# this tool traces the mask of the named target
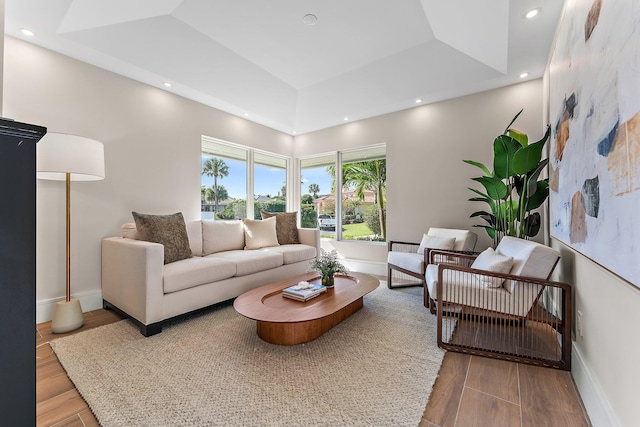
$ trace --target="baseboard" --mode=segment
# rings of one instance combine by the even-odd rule
[[[91,311],[102,308],[102,296],[101,291],[91,291],[78,294],[73,294],[72,297],[79,299],[83,312]],[[42,323],[51,320],[56,303],[63,300],[65,298],[55,298],[53,299],[48,299],[36,301],[36,324]]]
[[[572,376],[591,422],[592,426],[603,427],[621,427],[622,425],[617,418],[609,402],[593,373],[582,357],[580,351],[573,342],[572,349]]]
[[[385,276],[387,275],[387,263],[362,260],[346,258],[343,261],[347,268],[351,271],[360,272],[370,274]]]

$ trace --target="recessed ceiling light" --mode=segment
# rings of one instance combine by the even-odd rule
[[[536,16],[540,13],[541,9],[540,8],[536,8],[531,10],[524,15],[524,18],[529,19],[530,19]]]
[[[297,133],[294,129],[294,131],[292,131],[292,134],[296,134]]]
[[[309,26],[312,26],[316,24],[318,19],[316,15],[312,14],[307,14],[303,16],[302,21],[305,24]]]
[[[163,82],[163,85],[168,88],[172,86],[173,85],[169,82]]]
[[[246,117],[250,116],[248,115],[250,114],[245,112],[243,115]]]
[[[34,32],[30,30],[25,28],[21,28],[20,30],[23,35],[31,37],[35,36],[35,34]]]
[[[422,103],[423,100],[420,98],[419,98],[414,101],[417,103]]]
[[[524,72],[520,74],[519,77],[522,78],[526,78],[529,74],[528,72]]]
[[[348,115],[347,117],[346,115],[343,120],[346,121],[350,120],[349,119]]]

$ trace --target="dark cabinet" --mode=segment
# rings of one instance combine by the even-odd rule
[[[0,411],[3,425],[35,425],[35,291],[36,269],[36,162],[36,143],[46,132],[46,128],[0,118],[0,332]]]

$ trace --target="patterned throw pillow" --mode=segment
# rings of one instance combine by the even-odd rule
[[[186,259],[192,257],[192,252],[190,247],[184,219],[182,213],[178,213],[167,215],[151,215],[132,212],[133,217],[135,221],[139,239],[142,240],[162,244],[164,247],[164,264]]]
[[[281,213],[274,213],[263,211],[261,211],[262,220],[263,219],[274,217],[276,218],[276,230],[278,242],[280,245],[291,244],[299,244],[300,242],[298,237],[297,218],[297,212]]]

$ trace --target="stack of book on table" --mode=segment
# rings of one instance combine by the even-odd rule
[[[282,293],[283,297],[284,297],[300,301],[307,301],[318,296],[326,291],[326,287],[320,284],[315,284],[302,281],[297,284],[284,289]]]

